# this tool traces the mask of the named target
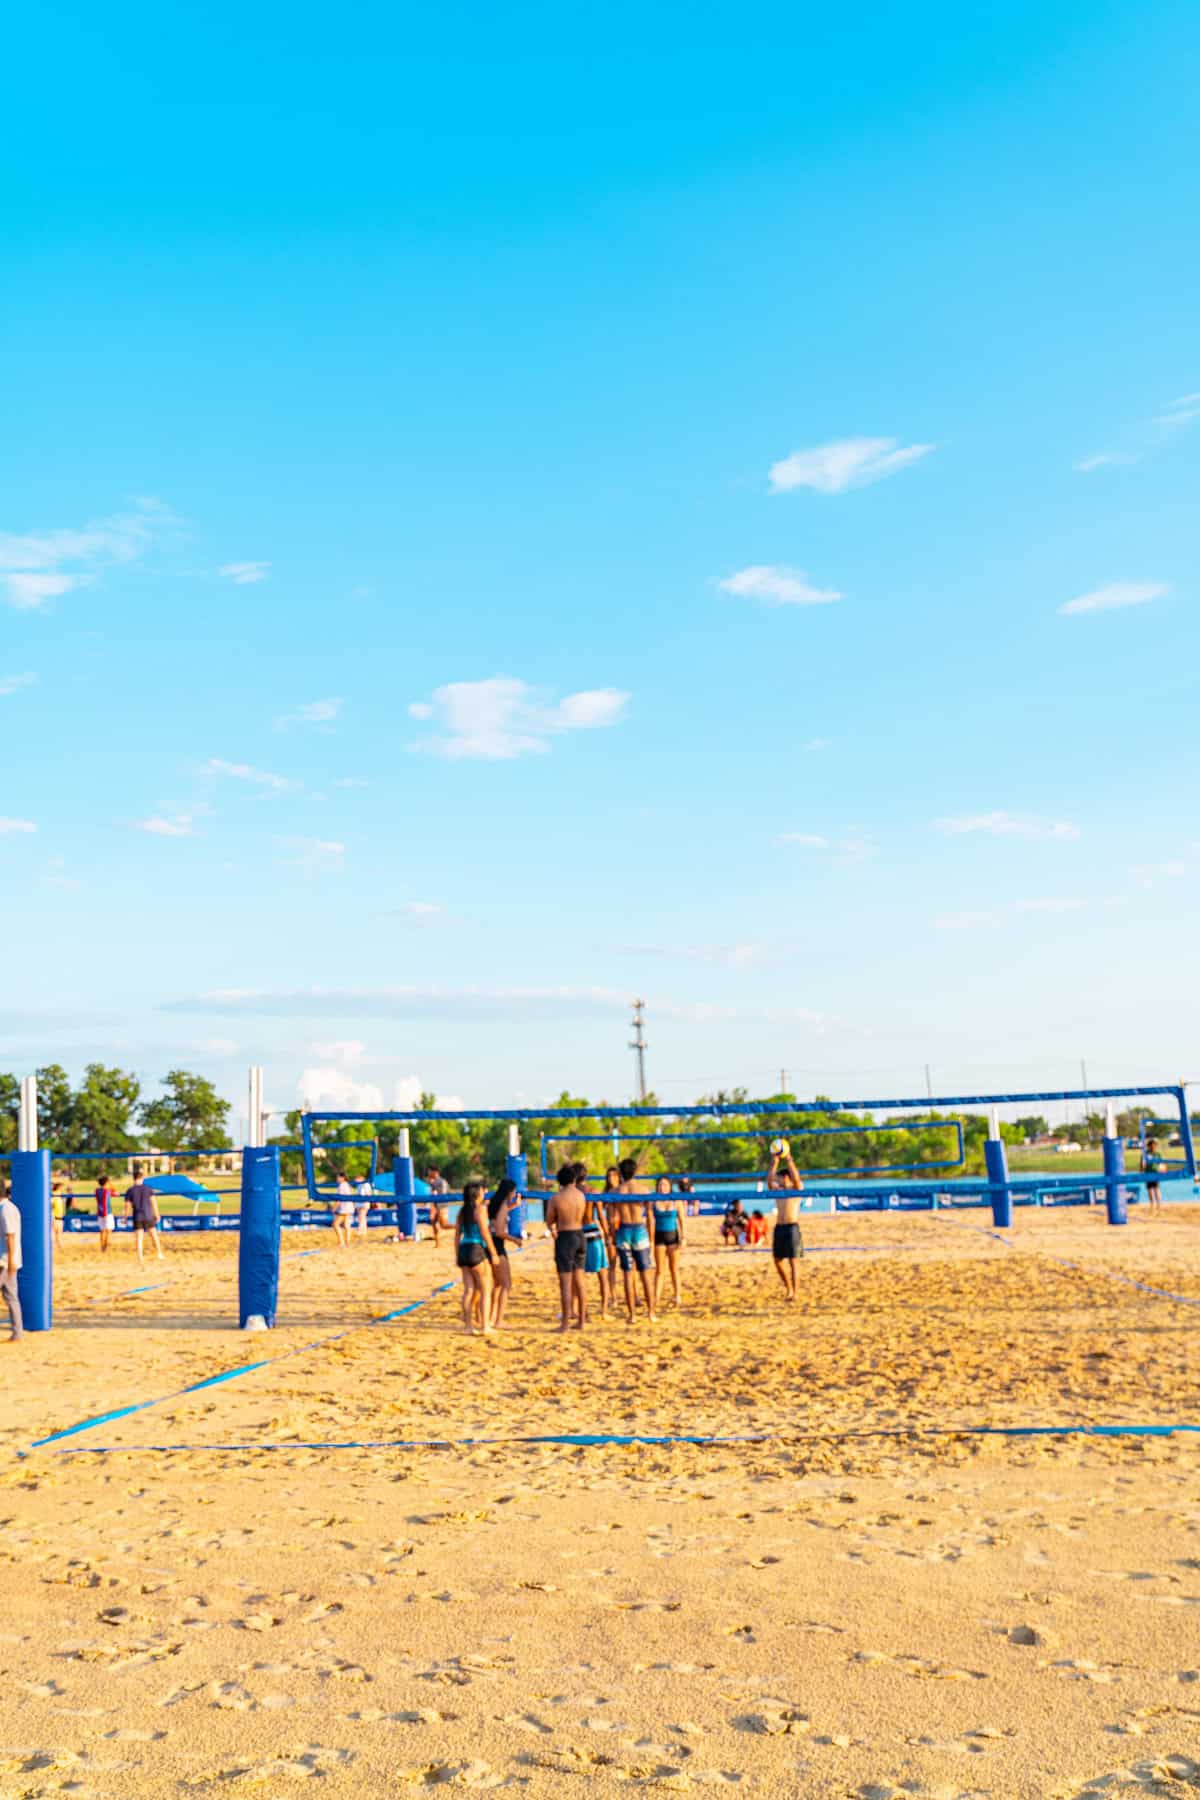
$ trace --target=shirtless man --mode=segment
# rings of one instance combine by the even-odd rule
[[[586,1326],[585,1249],[583,1228],[588,1207],[587,1198],[576,1184],[574,1164],[566,1164],[557,1173],[558,1189],[547,1205],[546,1222],[554,1241],[555,1264],[559,1279],[561,1306],[560,1332],[569,1331],[573,1318],[580,1330]]]
[[[615,1194],[606,1196],[610,1226],[622,1272],[628,1323],[634,1323],[635,1292],[633,1276],[635,1269],[639,1275],[648,1317],[652,1323],[656,1320],[656,1288],[653,1257],[654,1228],[650,1196],[634,1194],[633,1184],[638,1172],[637,1161],[627,1157],[619,1163],[620,1185]]]
[[[793,1304],[797,1299],[797,1260],[803,1253],[799,1220],[801,1201],[800,1191],[788,1192],[784,1190],[800,1190],[803,1186],[790,1150],[785,1143],[781,1151],[772,1153],[767,1182],[768,1189],[776,1194],[776,1222],[774,1227],[772,1251],[775,1267],[785,1291],[785,1298]]]

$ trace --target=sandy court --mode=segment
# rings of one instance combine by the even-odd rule
[[[802,1305],[785,1307],[768,1257],[717,1250],[715,1221],[693,1223],[683,1306],[653,1326],[615,1321],[559,1338],[548,1246],[535,1243],[518,1261],[510,1324],[492,1345],[462,1335],[450,1251],[370,1242],[338,1255],[325,1233],[285,1233],[280,1329],[247,1339],[233,1330],[237,1238],[215,1233],[168,1239],[166,1260],[139,1269],[127,1238],[102,1259],[94,1240],[71,1240],[58,1261],[56,1331],[4,1354],[0,1665],[5,1670],[0,1796],[218,1794],[376,1793],[514,1787],[534,1794],[712,1787],[781,1795],[1075,1796],[1200,1791],[1200,1436],[1104,1439],[958,1436],[965,1426],[1200,1422],[1200,1210],[1178,1207],[1114,1232],[1099,1210],[1021,1211],[1011,1249],[981,1229],[986,1213],[853,1215],[807,1222]],[[717,1445],[396,1447],[393,1441],[578,1434],[704,1434],[762,1440]],[[18,1458],[36,1438],[144,1399],[160,1403]],[[188,1385],[267,1358],[244,1376],[171,1399]]]

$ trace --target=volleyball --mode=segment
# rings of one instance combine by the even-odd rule
[[[787,1140],[780,1138],[776,1138],[770,1142],[770,1151],[773,1156],[783,1156],[788,1154],[789,1150],[789,1146]]]

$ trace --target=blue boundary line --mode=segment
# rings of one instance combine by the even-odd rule
[[[160,1405],[181,1399],[344,1338],[358,1331],[409,1315],[455,1287],[458,1282],[450,1281],[435,1288],[425,1297],[399,1308],[271,1357],[240,1365],[186,1386],[170,1394],[143,1401],[86,1419],[33,1442],[29,1448],[39,1449],[64,1439]]]
[[[1006,1426],[920,1426],[866,1429],[839,1433],[776,1432],[732,1435],[672,1434],[542,1434],[451,1439],[325,1440],[242,1443],[81,1446],[53,1453],[61,1456],[154,1453],[233,1453],[383,1449],[410,1451],[431,1449],[448,1450],[514,1446],[619,1447],[722,1446],[777,1443],[834,1443],[870,1439],[895,1440],[916,1437],[998,1437],[1007,1439],[1061,1437],[1117,1438],[1122,1437],[1165,1437],[1185,1433],[1200,1433],[1200,1423],[1177,1422],[1158,1425],[1130,1424]]]
[[[159,1291],[174,1284],[173,1280],[120,1291],[111,1297],[114,1299],[137,1296],[146,1292]],[[294,1260],[326,1253],[324,1245],[305,1251],[283,1253],[283,1260]],[[216,1271],[220,1276],[224,1277],[236,1272],[231,1270]]]
[[[1200,1305],[1200,1297],[1182,1295],[1145,1284],[1119,1272],[1099,1267],[1089,1267],[1032,1246],[1026,1246],[1028,1253],[1078,1273],[1090,1275],[1095,1274],[1124,1283],[1155,1297],[1163,1297],[1175,1303],[1195,1307]],[[934,1215],[938,1222],[954,1224],[996,1240],[1010,1251],[1019,1248],[998,1230],[974,1225],[968,1221],[946,1218],[939,1213]]]

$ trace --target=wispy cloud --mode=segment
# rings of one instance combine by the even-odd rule
[[[438,903],[420,900],[412,900],[400,904],[395,910],[396,914],[406,917],[414,924],[429,925],[446,919],[445,909]]]
[[[1080,459],[1073,464],[1075,471],[1087,473],[1104,467],[1133,465],[1140,460],[1140,456],[1131,453],[1115,452],[1095,452]]]
[[[360,1063],[364,1058],[366,1050],[366,1044],[361,1039],[338,1039],[313,1042],[308,1046],[310,1053],[324,1061],[348,1065]]]
[[[37,825],[33,822],[24,818],[0,816],[0,835],[33,833],[37,831]]]
[[[1062,914],[1081,910],[1088,904],[1084,898],[1069,896],[1046,896],[1032,898],[1018,899],[1015,904],[1015,909],[1018,913],[1033,914]]]
[[[410,745],[410,749],[453,759],[511,760],[526,754],[546,752],[552,738],[570,731],[611,726],[620,720],[630,697],[626,692],[609,688],[579,691],[551,704],[526,682],[504,675],[483,680],[451,683],[435,689],[430,701],[410,704],[410,717],[422,720],[436,719],[441,730]]]
[[[289,860],[298,866],[310,868],[338,868],[342,866],[346,848],[345,844],[339,841],[301,835],[284,837],[277,840],[281,846],[293,852]]]
[[[1170,431],[1180,429],[1200,417],[1200,390],[1180,396],[1169,404],[1153,421],[1155,425]]]
[[[242,763],[237,763],[218,758],[210,758],[200,766],[199,773],[203,775],[233,779],[274,791],[283,791],[293,788],[299,784],[283,776]]]
[[[1187,873],[1186,864],[1180,860],[1175,859],[1134,865],[1130,869],[1131,876],[1143,886],[1149,888],[1164,879],[1171,880],[1183,878]]]
[[[830,846],[830,840],[826,837],[818,834],[795,832],[786,832],[778,835],[774,841],[776,845],[791,845],[814,850],[827,850]]]
[[[218,568],[218,574],[237,585],[255,584],[268,578],[272,566],[269,560],[255,561],[232,562]]]
[[[738,968],[748,967],[763,960],[768,953],[765,945],[754,943],[729,945],[637,944],[619,944],[613,947],[618,954]]]
[[[62,528],[26,534],[0,532],[0,586],[10,605],[22,610],[35,610],[56,597],[90,583],[103,567],[131,563],[144,553],[160,530],[175,522],[168,509],[155,499],[138,500],[136,510],[93,521],[80,528]]]
[[[772,465],[769,472],[770,491],[777,494],[804,487],[826,494],[834,494],[873,483],[899,472],[931,453],[937,446],[930,443],[901,446],[897,439],[888,437],[854,437],[795,452]]]
[[[360,789],[368,787],[370,783],[366,778],[358,777],[337,778],[329,783],[330,787],[334,789]]]
[[[130,822],[130,828],[146,834],[169,838],[182,838],[194,835],[193,815],[185,813],[168,816],[152,816],[139,820]]]
[[[1111,583],[1078,596],[1060,605],[1057,610],[1062,615],[1072,616],[1120,609],[1146,604],[1170,592],[1169,584],[1152,581]]]
[[[932,823],[933,830],[952,836],[979,834],[1036,841],[1073,840],[1081,836],[1079,827],[1072,822],[1017,815],[1001,810],[979,814],[935,819]]]
[[[867,839],[853,832],[832,838],[819,834],[803,832],[787,832],[776,835],[772,842],[778,847],[790,846],[823,854],[828,854],[837,862],[844,865],[865,861],[875,853],[875,846]]]
[[[781,565],[753,565],[718,581],[717,585],[722,591],[739,596],[759,599],[771,605],[790,605],[807,606],[831,603],[842,599],[840,590],[816,588],[810,583],[804,572]]]
[[[9,696],[23,689],[36,684],[37,676],[31,673],[23,673],[0,677],[0,697]]]
[[[985,929],[997,926],[1001,922],[998,913],[985,911],[952,911],[936,915],[932,922],[936,930],[966,930]]]
[[[311,724],[330,725],[337,719],[343,704],[341,696],[314,701],[302,705],[294,712],[277,718],[275,722],[277,729],[285,729],[291,726]]]
[[[999,927],[1019,915],[1059,915],[1083,910],[1089,904],[1085,898],[1061,896],[1049,896],[1020,899],[1001,909],[952,911],[936,915],[932,921],[934,928],[940,930],[967,930]]]

